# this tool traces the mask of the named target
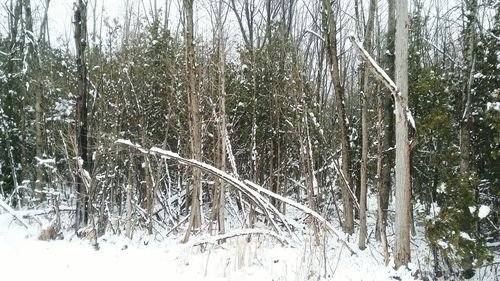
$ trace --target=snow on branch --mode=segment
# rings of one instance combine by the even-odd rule
[[[268,195],[269,196],[279,200],[296,208],[304,212],[305,213],[311,215],[315,219],[321,224],[323,225],[334,235],[349,249],[352,254],[356,253],[348,244],[345,240],[341,238],[344,234],[339,233],[326,219],[315,211],[299,203],[268,190],[248,180],[243,181],[250,186],[258,191]]]
[[[221,179],[246,195],[257,204],[257,206],[261,209],[276,231],[280,234],[283,232],[276,222],[274,216],[278,217],[283,223],[289,233],[292,233],[290,226],[283,214],[276,209],[273,205],[268,202],[257,192],[256,192],[241,181],[225,172],[205,163],[196,160],[183,158],[179,154],[159,148],[155,147],[148,150],[141,147],[140,145],[134,144],[128,140],[117,140],[116,143],[126,145],[132,147],[145,154],[157,154],[164,158],[176,160],[177,162],[181,164],[198,168],[208,173]]]
[[[1,207],[7,211],[9,213],[22,224],[25,228],[29,229],[30,228],[28,223],[25,221],[24,220],[21,216],[17,215],[15,210],[14,210],[6,203],[1,199],[0,200],[0,207]]]
[[[217,244],[218,241],[225,240],[229,238],[251,235],[265,235],[270,236],[274,238],[279,241],[283,245],[293,245],[293,241],[284,236],[272,231],[263,229],[244,229],[233,232],[219,235],[211,236],[203,236],[197,239],[190,243],[192,246],[196,246],[206,244]]]
[[[309,33],[313,35],[323,42],[325,42],[325,40],[320,34],[316,32],[311,29],[307,29],[303,32],[305,33]]]
[[[275,229],[277,233],[265,232],[275,238],[284,237],[281,229],[277,224],[274,217],[279,218],[291,235],[292,232],[289,225],[291,225],[282,213],[278,210],[267,200],[260,194],[263,193],[271,197],[275,198],[296,208],[311,216],[324,226],[335,236],[350,250],[352,254],[356,253],[343,238],[343,235],[336,230],[325,218],[313,210],[290,199],[284,197],[265,189],[260,186],[249,181],[242,181],[219,169],[209,164],[201,162],[196,160],[183,158],[179,154],[159,148],[153,147],[149,150],[142,148],[139,144],[134,144],[128,140],[120,140],[114,142],[125,145],[136,149],[142,153],[149,154],[156,154],[161,156],[161,157],[174,160],[181,164],[198,168],[210,174],[223,180],[230,185],[248,196],[264,213]],[[282,242],[287,240],[280,239]]]
[[[377,78],[391,91],[391,95],[395,98],[395,101],[401,104],[406,104],[402,102],[402,98],[398,88],[393,80],[389,76],[377,63],[355,38],[354,35],[348,35],[349,39],[356,48],[371,70],[375,76]],[[406,116],[407,120],[415,131],[416,131],[415,123],[411,113],[407,106],[405,106]]]
[[[352,43],[356,48],[365,61],[367,62],[375,76],[383,83],[385,84],[387,88],[391,91],[391,94],[395,96],[399,93],[399,89],[397,87],[395,83],[389,76],[377,63],[355,38],[353,35],[350,35],[349,38]]]

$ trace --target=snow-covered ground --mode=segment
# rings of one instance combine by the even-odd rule
[[[283,246],[271,237],[255,236],[248,242],[245,236],[229,239],[222,245],[205,244],[204,250],[199,246],[193,246],[194,242],[200,241],[201,237],[195,237],[187,244],[179,243],[181,237],[168,238],[160,242],[145,236],[138,235],[132,240],[117,236],[104,236],[99,239],[100,250],[94,250],[89,241],[77,239],[70,233],[66,233],[65,239],[47,242],[37,240],[39,230],[35,227],[28,229],[21,226],[10,214],[2,213],[0,217],[0,280],[180,280],[392,280],[414,280],[409,270],[403,269],[396,271],[382,265],[379,249],[370,248],[356,255],[351,255],[347,249],[331,237],[326,246],[315,247],[312,243],[305,241],[295,247]]]
[[[384,266],[381,245],[374,240],[373,233],[375,215],[372,211],[368,213],[369,242],[365,251],[359,251],[354,255],[337,239],[329,235],[316,247],[311,236],[296,231],[292,241],[292,245],[284,246],[276,239],[268,235],[253,235],[249,242],[246,235],[229,238],[222,244],[199,242],[214,242],[215,238],[208,236],[192,236],[187,244],[180,243],[184,235],[183,229],[177,234],[171,234],[166,238],[156,239],[137,230],[132,240],[122,236],[106,234],[98,239],[99,250],[95,250],[90,241],[76,238],[72,230],[63,230],[64,239],[47,242],[38,240],[42,225],[47,225],[49,217],[42,215],[34,215],[33,211],[13,211],[20,217],[29,213],[23,221],[31,227],[27,228],[0,207],[0,281],[7,280],[73,280],[197,280],[295,280],[419,280],[424,272],[432,270],[432,261],[421,227],[417,226],[417,235],[412,238],[412,263],[406,268],[394,270],[392,261],[388,266]],[[480,269],[472,280],[500,280],[498,273],[493,267]],[[349,246],[353,249],[357,249],[357,238],[355,233],[350,239]],[[393,245],[393,234],[392,227],[388,227],[389,244]],[[63,225],[70,225],[71,217],[63,217]],[[369,210],[374,210],[374,200],[369,200]],[[495,263],[500,262],[498,253],[495,257]],[[291,210],[287,216],[295,216]]]

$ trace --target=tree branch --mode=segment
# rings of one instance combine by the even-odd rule
[[[401,95],[395,83],[389,76],[377,63],[355,38],[354,35],[349,35],[348,37],[352,43],[356,48],[375,76],[377,78],[391,91],[391,94],[394,98],[397,103],[403,104]],[[411,112],[407,106],[405,108],[406,115],[406,119],[416,133],[416,126],[413,118]],[[414,143],[414,141],[411,142]]]
[[[16,219],[27,229],[29,229],[29,225],[28,223],[24,221],[24,219],[16,214],[15,210],[14,210],[6,203],[1,199],[0,200],[0,207],[4,208],[8,213],[9,213]]]
[[[354,35],[349,35],[348,37],[353,45],[354,45],[373,73],[391,92],[391,94],[395,97],[399,95],[399,90],[394,82],[389,76],[377,63],[370,55],[361,45],[360,43],[356,41]]]

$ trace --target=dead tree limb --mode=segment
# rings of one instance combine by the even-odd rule
[[[399,90],[395,83],[389,76],[378,64],[355,38],[352,34],[348,37],[352,43],[356,48],[363,59],[367,62],[370,69],[376,78],[382,82],[391,92],[391,95],[394,97],[395,101],[401,104],[402,102],[402,98]],[[416,133],[416,126],[412,115],[408,107],[406,107],[405,110],[407,120],[410,124]],[[416,138],[410,142],[410,148],[413,149],[416,144]]]
[[[114,143],[125,145],[134,148],[142,153],[151,154],[157,154],[162,157],[174,160],[181,164],[197,168],[223,180],[230,185],[248,196],[263,212],[272,225],[278,235],[283,235],[274,218],[273,215],[279,218],[284,224],[290,234],[292,233],[289,225],[284,215],[280,212],[261,195],[261,192],[290,205],[314,217],[320,224],[325,226],[327,230],[335,236],[349,249],[352,254],[357,254],[342,237],[344,236],[336,230],[327,220],[315,211],[292,200],[279,195],[261,187],[249,181],[242,181],[208,164],[196,160],[183,158],[179,154],[169,151],[154,147],[148,150],[137,144],[134,144],[128,140],[123,140],[119,139]]]
[[[16,214],[15,210],[14,210],[6,203],[1,199],[0,200],[0,207],[1,207],[7,211],[9,213],[16,219],[27,229],[29,229],[30,228],[28,223],[20,216]]]
[[[284,224],[289,233],[292,233],[290,226],[286,223],[286,219],[275,207],[270,204],[258,193],[253,190],[244,183],[225,172],[218,169],[208,164],[196,160],[183,158],[179,154],[154,147],[148,150],[136,144],[134,144],[127,140],[117,140],[116,143],[126,145],[134,148],[142,153],[149,154],[157,154],[164,158],[172,159],[181,164],[197,168],[221,179],[246,195],[260,207],[267,218],[277,232],[281,234],[282,231],[276,222],[273,215],[276,215]]]
[[[255,189],[260,192],[267,194],[269,196],[279,200],[296,208],[311,216],[317,220],[321,225],[323,225],[335,236],[350,250],[351,254],[357,254],[349,245],[345,240],[341,238],[344,234],[339,233],[327,220],[315,211],[309,208],[290,199],[277,194],[270,191],[262,187],[247,180],[243,181],[251,187]]]
[[[235,232],[229,233],[213,236],[205,237],[201,237],[193,241],[191,245],[196,246],[206,244],[216,244],[220,241],[223,241],[229,238],[251,235],[265,235],[270,236],[274,238],[279,241],[283,245],[294,245],[292,241],[286,237],[277,233],[273,231],[258,229],[244,229]]]

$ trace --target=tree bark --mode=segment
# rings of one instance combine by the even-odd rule
[[[126,236],[130,239],[132,239],[132,231],[133,227],[132,216],[132,199],[133,193],[134,177],[133,166],[131,163],[130,166],[128,175],[128,179],[126,187]]]
[[[472,120],[471,115],[471,109],[472,87],[475,63],[475,56],[474,56],[476,36],[475,24],[477,11],[477,0],[465,0],[467,17],[464,47],[464,55],[466,67],[465,74],[467,78],[462,91],[462,108],[460,120],[460,170],[463,176],[464,176],[468,179],[470,175],[471,141]]]
[[[407,123],[408,88],[408,0],[400,0],[396,2],[396,28],[395,51],[395,61],[396,83],[399,90],[400,102],[396,102],[395,108],[396,132],[396,161],[395,165],[396,173],[395,218],[395,243],[394,256],[396,268],[409,263],[411,258],[410,247],[410,211],[411,189],[410,166],[410,152],[408,140],[408,121]]]
[[[364,66],[363,90],[361,94],[362,102],[362,147],[361,164],[360,187],[360,226],[359,247],[362,251],[366,248],[365,244],[367,232],[366,218],[367,198],[367,179],[368,145],[368,131],[367,116],[368,112],[367,99],[370,90],[369,83],[369,75],[370,71],[368,66]],[[372,41],[371,43],[374,24],[374,17],[377,1],[375,0],[370,0],[369,13],[364,40],[364,47],[369,52],[371,51]]]
[[[183,0],[186,22],[185,27],[186,61],[186,68],[188,91],[188,102],[190,117],[190,125],[191,151],[193,159],[197,160],[201,160],[202,153],[201,148],[201,119],[199,109],[199,105],[197,89],[195,62],[194,33],[193,6],[194,0]],[[191,198],[191,205],[189,226],[185,236],[183,242],[187,242],[191,232],[198,231],[202,224],[201,201],[201,171],[193,167],[191,170],[192,174],[192,182],[193,186]]]
[[[87,78],[86,55],[86,45],[87,31],[86,16],[87,2],[83,0],[79,0],[74,13],[74,18],[75,32],[74,36],[76,49],[76,61],[78,77],[78,93],[76,105],[76,134],[77,156],[83,165],[77,165],[87,171],[89,166],[87,155],[87,129],[88,125],[87,118],[87,103],[88,87]],[[83,183],[83,177],[81,169],[77,169],[76,176],[76,190],[77,194],[76,207],[76,219],[75,230],[79,236],[79,229],[85,226],[88,221],[88,213],[87,190]]]
[[[383,103],[382,99],[385,97],[378,97],[377,122],[377,179],[377,186],[378,192],[377,201],[378,205],[377,214],[376,236],[377,240],[382,242],[382,245],[384,253],[384,261],[387,266],[389,259],[389,255],[387,238],[386,233],[386,220],[383,216],[387,214],[387,209],[383,210],[383,201],[386,195],[382,192],[383,190],[383,183],[382,179],[383,167],[383,153],[384,155],[383,146],[383,128],[382,130],[384,112]]]
[[[384,109],[382,113],[382,123],[383,129],[380,142],[382,143],[381,153],[379,154],[381,158],[381,170],[380,177],[378,177],[379,185],[378,191],[380,199],[379,202],[380,206],[379,210],[382,212],[381,216],[377,216],[377,220],[382,219],[382,223],[377,222],[377,229],[376,236],[377,240],[380,240],[382,232],[385,236],[387,221],[387,213],[391,191],[391,167],[393,167],[394,159],[394,153],[392,149],[394,146],[394,101],[391,96],[383,95],[381,98],[382,105]],[[394,62],[395,26],[396,22],[395,17],[395,0],[388,0],[388,20],[387,43],[387,50],[384,51],[384,64],[388,75],[392,78],[394,78]]]
[[[217,101],[216,112],[216,147],[214,155],[216,167],[223,171],[227,171],[227,144],[226,111],[225,98],[226,94],[225,89],[225,49],[223,28],[224,22],[223,5],[222,1],[218,1],[215,14],[215,46],[217,58],[217,82],[216,87],[217,91],[215,97]],[[219,234],[225,234],[225,182],[220,179],[216,179],[213,202],[213,207],[211,216],[210,229],[213,221],[217,220],[218,226]]]
[[[148,235],[153,235],[153,216],[155,196],[155,188],[151,178],[152,174],[151,167],[148,155],[144,155],[143,162],[143,172],[144,177],[143,181],[145,186],[146,200],[147,224]],[[144,116],[141,116],[141,123],[142,125],[141,132],[142,146],[147,147],[149,143],[148,142],[147,129],[148,127]]]
[[[44,176],[42,167],[39,161],[44,158],[44,145],[43,130],[44,132],[42,105],[43,89],[40,77],[40,69],[38,49],[36,43],[37,41],[34,35],[33,28],[33,21],[31,7],[31,0],[23,0],[23,2],[25,13],[25,25],[26,35],[28,36],[27,45],[27,58],[29,69],[28,71],[29,75],[29,86],[27,90],[27,95],[35,97],[35,142],[36,170],[35,188],[36,196],[39,201],[43,201],[45,197],[42,189],[44,180],[43,177]]]
[[[344,233],[352,234],[354,230],[353,203],[353,198],[349,191],[352,181],[351,181],[349,165],[349,147],[348,140],[347,119],[345,110],[343,86],[342,86],[341,82],[337,51],[337,42],[336,35],[337,31],[336,26],[336,20],[335,15],[332,10],[332,7],[329,0],[323,0],[324,15],[325,19],[323,20],[324,30],[326,37],[326,45],[332,80],[335,91],[335,99],[338,115],[338,119],[340,131],[342,158],[342,171],[345,181],[341,180],[342,192],[342,198],[344,210],[344,221],[342,225]]]
[[[317,202],[316,197],[317,193],[316,186],[317,183],[315,179],[314,170],[314,165],[313,160],[311,143],[309,131],[308,118],[308,111],[307,107],[303,101],[304,114],[300,123],[300,136],[301,158],[302,162],[303,172],[305,179],[308,200],[310,209],[317,212]],[[319,237],[319,227],[315,221],[311,218],[311,222],[315,238],[316,245],[319,245],[320,242]]]

